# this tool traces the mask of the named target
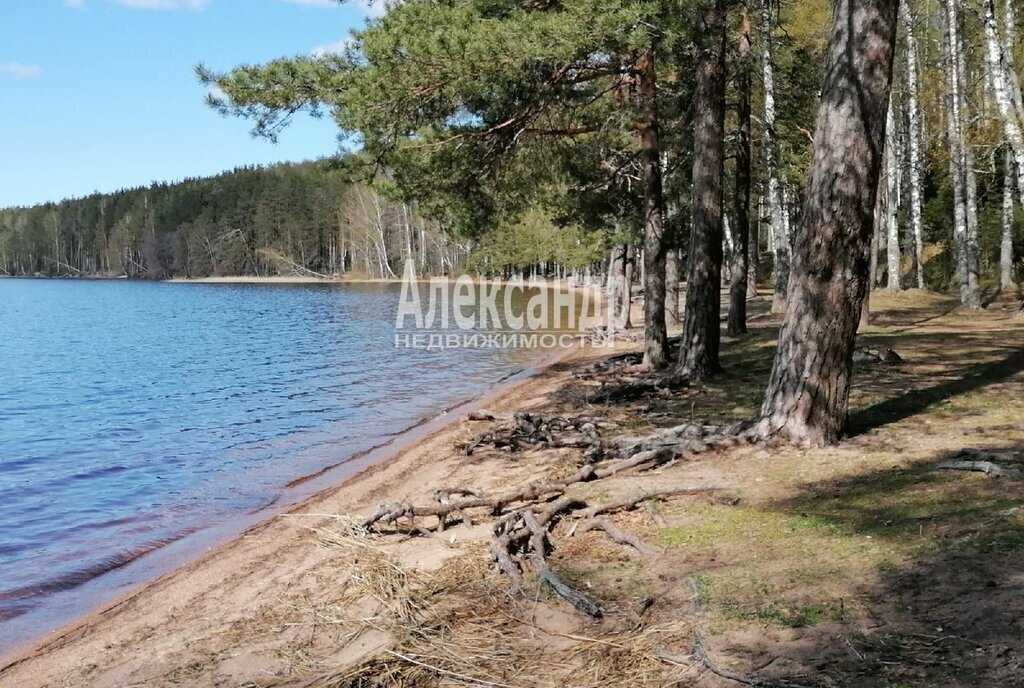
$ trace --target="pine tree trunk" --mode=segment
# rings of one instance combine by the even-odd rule
[[[899,0],[836,0],[827,56],[826,75],[815,132],[809,182],[795,246],[789,303],[780,335],[779,344],[757,430],[762,437],[783,436],[798,444],[821,445],[837,442],[846,428],[855,337],[868,282],[869,252],[885,137],[887,106],[890,92]]]
[[[778,164],[778,143],[776,131],[776,117],[773,49],[773,29],[771,13],[771,0],[761,0],[762,74],[764,97],[764,144],[765,170],[770,219],[770,235],[774,261],[773,269],[774,287],[772,313],[781,313],[785,311],[790,273],[790,243],[782,238],[785,232]]]
[[[641,156],[644,184],[645,223],[643,245],[643,280],[645,296],[644,321],[644,338],[645,344],[644,363],[651,370],[661,370],[668,366],[669,360],[665,307],[666,248],[664,238],[664,207],[658,115],[656,92],[657,87],[654,48],[647,50],[641,57],[637,66],[639,82],[639,94],[643,104],[644,117],[640,125],[641,143]]]
[[[722,248],[723,238],[723,179],[724,157],[726,16],[723,0],[715,0],[714,4],[705,11],[697,43],[699,48],[694,99],[694,154],[692,184],[692,217],[688,259],[686,303],[679,369],[681,375],[695,380],[719,371]]]
[[[749,275],[750,205],[752,180],[750,79],[747,62],[752,46],[752,24],[746,6],[741,8],[739,51],[739,62],[737,77],[738,100],[737,111],[737,147],[734,201],[735,217],[735,244],[732,256],[730,299],[727,330],[730,335],[738,335],[747,333],[747,292],[750,279]]]
[[[903,1],[900,8],[900,18],[906,39],[906,67],[908,142],[909,202],[909,215],[914,252],[914,280],[916,288],[925,289],[924,266],[923,218],[923,167],[922,160],[923,128],[920,104],[918,52],[914,23],[909,2]]]

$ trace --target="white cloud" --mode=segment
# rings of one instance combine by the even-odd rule
[[[343,55],[351,44],[351,38],[346,38],[333,43],[328,44],[315,47],[311,51],[311,55],[315,58],[319,58],[331,55]]]
[[[210,0],[114,0],[115,3],[130,8],[152,10],[202,10],[209,4]]]
[[[30,65],[14,62],[0,63],[0,75],[12,76],[18,78],[26,78],[38,76],[43,73],[42,67],[35,65]]]

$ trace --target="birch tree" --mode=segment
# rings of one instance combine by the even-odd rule
[[[921,114],[918,55],[915,20],[909,0],[904,0],[900,7],[900,20],[905,38],[906,101],[907,117],[907,147],[910,230],[913,242],[914,260],[914,283],[916,288],[925,289],[924,266],[923,206],[923,167],[922,163],[923,121]]]
[[[790,241],[785,231],[785,221],[782,201],[778,159],[779,150],[776,126],[777,117],[776,108],[773,47],[773,30],[771,0],[760,0],[762,63],[763,106],[765,186],[770,220],[770,237],[774,261],[774,290],[772,308],[773,313],[784,312],[787,297],[790,265]]]
[[[902,288],[901,275],[901,256],[899,230],[897,215],[899,204],[899,185],[897,163],[897,140],[894,113],[894,101],[890,99],[887,115],[885,147],[885,228],[887,240],[887,288],[891,291],[898,291]]]

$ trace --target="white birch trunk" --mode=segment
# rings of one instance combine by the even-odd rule
[[[776,110],[772,35],[771,0],[761,0],[760,8],[762,43],[762,73],[764,96],[764,125],[765,133],[764,148],[767,197],[771,221],[770,242],[774,257],[774,294],[772,310],[775,314],[785,310],[788,291],[790,252],[790,244],[785,238],[785,218],[781,194],[778,165],[778,145],[776,133]]]
[[[922,156],[923,134],[922,120],[919,96],[919,77],[918,50],[913,16],[908,2],[902,2],[900,6],[900,21],[905,33],[907,104],[907,119],[909,128],[907,133],[909,186],[909,215],[914,253],[914,283],[916,288],[925,289],[924,270],[923,216],[923,175]]]
[[[1003,124],[1004,135],[1014,154],[1018,174],[1024,173],[1024,135],[1016,107],[1011,96],[1008,75],[1008,69],[1003,46],[1000,41],[995,10],[995,0],[984,0],[983,24],[986,48],[985,53],[989,82],[992,88],[993,98]]]
[[[887,290],[898,291],[902,288],[901,279],[901,256],[897,216],[899,202],[898,193],[899,186],[896,149],[896,130],[894,112],[894,100],[890,98],[887,114],[887,124],[884,160],[886,193],[885,204],[885,228],[887,240]]]
[[[1014,218],[1014,190],[1015,174],[1013,174],[1013,157],[1008,149],[1005,155],[1005,166],[1006,170],[1004,180],[1002,216],[1002,230],[1000,256],[1000,284],[1002,288],[1010,288],[1014,286],[1013,269],[1013,240]]]
[[[969,300],[968,275],[968,241],[966,157],[964,153],[964,131],[962,119],[962,82],[959,33],[959,14],[956,0],[944,0],[946,13],[946,37],[948,92],[947,138],[949,146],[950,179],[953,189],[954,209],[953,243],[955,267],[955,277],[960,286],[961,303],[966,306]]]

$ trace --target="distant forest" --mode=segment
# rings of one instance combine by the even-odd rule
[[[389,201],[370,187],[354,181],[339,164],[326,161],[239,169],[213,177],[166,183],[29,207],[0,209],[0,275],[99,276],[157,279],[230,275],[283,275],[338,276],[349,273],[374,279],[400,276],[405,258],[414,258],[422,274],[447,274],[466,263],[470,246],[453,241],[436,223],[425,220],[410,205]]]

